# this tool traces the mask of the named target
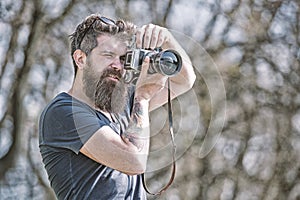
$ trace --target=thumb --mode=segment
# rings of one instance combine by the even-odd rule
[[[147,55],[143,61],[141,68],[140,77],[145,77],[147,76],[150,63],[150,59]]]

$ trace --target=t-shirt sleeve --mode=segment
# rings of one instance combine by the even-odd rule
[[[88,106],[78,102],[71,101],[63,102],[57,102],[51,106],[42,114],[40,122],[41,126],[40,127],[42,135],[41,144],[59,148],[66,148],[71,150],[77,154],[79,153],[79,151],[88,139],[99,129],[103,126],[108,124],[103,120],[99,119],[96,114],[95,111]]]

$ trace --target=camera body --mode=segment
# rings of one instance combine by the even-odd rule
[[[181,57],[177,51],[173,50],[164,50],[164,51],[160,48],[155,48],[154,50],[150,50],[134,48],[126,52],[125,57],[124,68],[126,71],[124,78],[126,83],[134,83],[137,79],[141,70],[141,66],[146,56],[150,57],[150,65],[148,71],[149,74],[158,73],[170,77],[176,75],[181,69],[182,65],[182,61]]]

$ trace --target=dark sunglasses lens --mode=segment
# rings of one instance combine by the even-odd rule
[[[116,25],[114,21],[105,17],[101,17],[100,20],[104,23],[108,25]]]

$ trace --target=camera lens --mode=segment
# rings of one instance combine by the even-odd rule
[[[181,57],[176,52],[169,50],[163,51],[160,57],[160,61],[159,63],[161,72],[166,75],[170,76],[174,75],[180,71],[182,63],[181,62]]]

